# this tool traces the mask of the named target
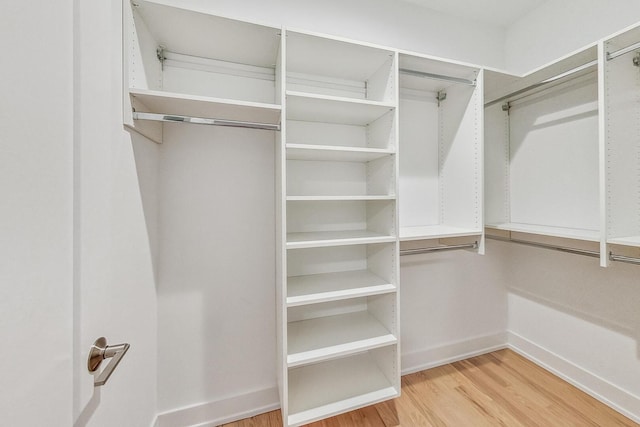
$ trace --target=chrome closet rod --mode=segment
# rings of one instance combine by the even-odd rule
[[[607,51],[606,57],[607,61],[613,60],[614,59],[620,56],[637,49],[640,48],[640,42],[634,44],[611,53]]]
[[[613,254],[613,252],[609,252],[609,259],[612,261],[628,263],[638,265],[640,265],[640,258],[636,258]]]
[[[475,243],[467,244],[455,245],[439,246],[424,248],[408,249],[400,250],[400,256],[411,255],[444,251],[464,249],[478,249],[478,242],[473,242]]]
[[[402,74],[425,78],[447,81],[464,84],[474,86],[476,85],[476,81],[467,79],[438,74],[413,70],[402,68],[398,70]]]
[[[528,92],[535,89],[539,88],[558,81],[564,78],[572,75],[589,68],[597,65],[597,60],[595,60],[570,70],[544,80],[538,83],[533,84],[522,89],[520,89],[501,97],[492,101],[485,103],[484,107],[488,107],[498,103],[509,100],[514,97]]]
[[[195,124],[234,127],[256,129],[271,130],[280,131],[280,124],[273,124],[253,122],[220,119],[202,118],[177,115],[139,112],[133,112],[133,119],[138,120],[146,120],[166,122],[179,122]]]
[[[525,245],[535,247],[554,250],[562,252],[593,257],[599,258],[600,254],[599,252],[580,249],[571,248],[560,246],[522,240],[487,235],[486,238],[489,239]]]

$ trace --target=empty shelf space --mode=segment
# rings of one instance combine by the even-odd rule
[[[325,196],[321,195],[319,196],[287,196],[287,201],[365,201],[388,200],[395,200],[396,196],[392,195],[341,195],[333,196],[329,195]]]
[[[628,237],[622,237],[610,238],[606,241],[610,244],[621,245],[625,246],[640,247],[640,236],[630,236]]]
[[[257,66],[268,67],[272,66],[276,58],[280,43],[281,28],[264,26],[171,6],[147,1],[137,0],[133,6],[136,14],[140,16],[153,39],[164,46],[170,51],[187,53],[191,55],[203,58],[216,58],[238,64],[251,64]],[[234,43],[213,42],[211,41],[233,40]]]
[[[366,230],[347,230],[343,231],[305,232],[287,233],[287,249],[310,248],[316,247],[337,246],[360,244],[394,242],[396,238],[392,236]]]
[[[395,292],[397,287],[367,270],[338,272],[288,277],[287,307],[291,307],[366,296]]]
[[[287,119],[294,120],[329,123],[339,123],[357,125],[366,125],[380,118],[396,107],[393,104],[381,102],[355,99],[291,91],[287,91]]]
[[[299,366],[368,350],[397,343],[397,338],[386,329],[382,324],[366,311],[358,312],[299,321],[288,323],[288,350],[287,362],[289,367]]]
[[[486,227],[494,229],[533,234],[556,237],[596,242],[600,240],[600,232],[596,230],[575,229],[571,228],[547,226],[531,224],[515,223],[500,223],[498,224],[487,224]]]
[[[429,225],[427,226],[422,226],[400,227],[400,240],[402,241],[419,240],[441,238],[458,237],[479,235],[483,234],[481,230],[443,225]]]
[[[370,355],[366,353],[360,355],[293,369],[289,373],[289,409],[288,426],[297,426],[395,397],[399,394],[375,363]]]
[[[286,153],[287,159],[294,160],[334,161],[357,162],[366,162],[390,155],[394,154],[394,151],[390,149],[370,148],[335,146],[318,145],[296,144],[286,144]]]
[[[272,104],[190,95],[143,89],[131,88],[129,92],[132,99],[132,104],[137,112],[145,112],[174,115],[181,115],[193,117],[210,118],[274,124],[279,124],[281,116],[281,106]]]

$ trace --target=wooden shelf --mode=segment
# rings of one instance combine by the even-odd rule
[[[130,88],[129,92],[132,99],[132,104],[137,112],[146,112],[164,114],[184,115],[193,117],[212,118],[274,124],[280,124],[282,106],[279,105],[199,96],[173,93],[153,90]]]
[[[396,286],[383,279],[367,270],[350,271],[326,273],[300,276],[293,276],[288,278],[287,305],[289,307],[333,301],[396,292]]]
[[[393,104],[382,102],[364,100],[299,92],[291,91],[287,91],[287,119],[291,120],[358,125],[364,126],[373,122],[395,108]]]
[[[289,370],[289,414],[287,422],[289,426],[298,426],[385,400],[397,397],[400,393],[389,381],[381,371],[368,353],[358,355]]]
[[[396,237],[366,230],[347,230],[345,231],[307,232],[288,233],[286,247],[291,249],[337,246],[363,244],[396,242]]]
[[[480,235],[482,234],[482,230],[469,229],[444,225],[431,225],[427,226],[422,226],[400,227],[400,233],[399,237],[400,241],[420,240],[441,238],[458,237]]]
[[[397,343],[397,338],[392,334],[376,319],[365,311],[317,318],[288,323],[288,351],[287,362],[289,367],[295,367],[344,356]]]
[[[636,247],[640,247],[640,236],[628,236],[630,237],[626,237],[608,238],[607,243],[611,244],[627,246]]]
[[[357,147],[334,146],[318,145],[294,144],[286,144],[286,157],[290,160],[334,161],[355,162],[366,162],[394,154],[394,150],[388,149],[363,148]]]
[[[366,201],[389,200],[395,200],[397,196],[393,195],[352,195],[348,196],[287,196],[287,201]]]
[[[501,223],[497,224],[487,224],[486,227],[501,230],[525,233],[564,238],[597,242],[600,240],[600,232],[596,230],[575,229],[571,228],[546,226],[532,224],[512,223]]]

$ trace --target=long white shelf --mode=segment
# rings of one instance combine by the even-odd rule
[[[322,195],[314,196],[297,196],[287,196],[287,201],[365,201],[388,200],[395,200],[396,196],[394,195],[355,195],[339,196],[341,195],[333,196],[330,195],[326,196]]]
[[[501,223],[497,224],[486,224],[486,227],[495,229],[541,235],[555,237],[580,240],[598,242],[600,239],[600,233],[596,230],[576,229],[572,228],[547,226],[531,224],[515,223]]]
[[[287,91],[287,120],[296,120],[329,123],[336,123],[356,125],[366,125],[376,120],[395,108],[393,104],[381,102],[315,94],[292,91]]]
[[[482,230],[467,228],[463,228],[444,225],[430,225],[426,226],[422,226],[400,227],[400,233],[399,237],[400,241],[406,241],[430,239],[440,238],[457,237],[480,235],[482,234]]]
[[[287,233],[287,249],[293,249],[351,245],[362,244],[395,242],[396,237],[366,230],[348,230],[344,231],[306,232]]]
[[[366,162],[384,157],[396,153],[391,149],[367,148],[339,146],[299,144],[286,144],[286,158],[292,160],[332,161],[357,162]]]
[[[132,99],[132,103],[138,112],[181,115],[195,117],[254,122],[273,124],[280,124],[282,109],[280,105],[218,98],[174,93],[154,90],[130,88],[129,93]]]
[[[636,247],[640,247],[640,236],[631,236],[627,237],[624,237],[610,238],[606,241],[610,244],[622,245],[627,246]]]
[[[287,279],[287,306],[289,307],[333,301],[396,292],[396,286],[367,270],[337,272],[298,276],[292,276]]]
[[[323,317],[288,323],[288,350],[287,363],[290,368],[305,365],[352,354],[397,343],[397,338],[375,318],[366,311]]]
[[[289,414],[287,422],[290,427],[297,426],[383,401],[398,396],[399,392],[389,381],[367,352],[349,357],[292,369],[289,372]]]

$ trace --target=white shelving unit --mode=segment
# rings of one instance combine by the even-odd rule
[[[603,81],[605,89],[603,103],[605,151],[606,213],[606,243],[636,248],[640,248],[640,67],[640,27],[634,27],[603,42]]]
[[[281,29],[244,22],[143,0],[125,3],[125,79],[128,83],[125,89],[124,124],[158,143],[162,142],[162,123],[135,119],[132,112],[147,113],[270,124],[279,124],[281,119],[281,96],[279,88],[281,75]],[[188,22],[188,31],[184,30]]]
[[[436,60],[415,54],[400,54],[400,141],[399,145],[400,219],[400,240],[419,240],[478,235],[481,242],[483,233],[482,170],[483,137],[482,128],[483,106],[482,72],[478,68]],[[480,252],[484,249],[481,243]]]
[[[278,304],[279,360],[279,381],[284,425],[297,426],[398,396],[400,391],[398,287],[397,195],[397,94],[396,53],[382,48],[304,32],[286,31],[286,77],[283,133],[286,141],[278,156],[279,186],[282,192],[279,206],[282,211]]]
[[[493,71],[486,71],[485,147],[486,173],[485,180],[486,226],[493,229],[592,242],[599,242],[601,238],[600,218],[598,109],[597,47],[591,46],[520,78]]]

